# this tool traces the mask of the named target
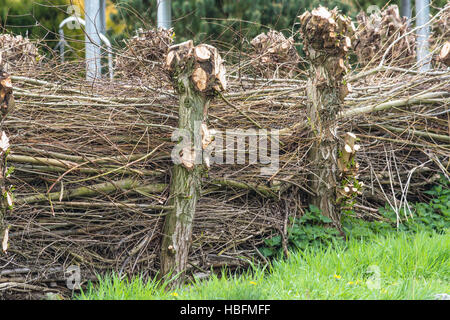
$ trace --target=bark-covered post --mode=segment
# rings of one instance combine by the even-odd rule
[[[311,12],[307,11],[299,17],[301,24],[300,32],[303,39],[303,49],[310,63],[309,78],[307,85],[307,94],[309,99],[308,116],[312,131],[313,145],[308,155],[309,161],[312,165],[312,173],[310,179],[310,187],[315,195],[311,197],[310,203],[318,207],[324,215],[333,220],[336,225],[340,226],[340,214],[336,202],[339,172],[338,163],[338,145],[336,117],[342,109],[342,101],[351,90],[349,84],[344,81],[344,76],[348,70],[348,52],[351,47],[351,39],[355,30],[350,18],[340,15],[337,9],[329,10],[323,7],[319,7]]]
[[[174,208],[166,217],[161,252],[160,277],[168,274],[179,275],[174,284],[181,282],[186,268],[192,233],[192,226],[197,201],[200,195],[202,173],[208,165],[208,161],[203,161],[203,151],[211,141],[206,124],[209,102],[216,91],[222,91],[226,89],[225,68],[222,60],[216,48],[203,44],[194,47],[192,40],[170,47],[166,58],[165,67],[169,72],[175,89],[179,96],[179,130],[172,135],[173,139],[179,142],[172,151],[173,166],[170,188],[170,200]]]
[[[1,193],[0,204],[0,240],[2,243],[2,251],[6,253],[8,246],[8,228],[5,224],[4,219],[7,212],[12,209],[13,201],[12,195],[9,188],[6,184],[6,180],[8,173],[7,163],[6,160],[9,150],[9,140],[3,128],[4,119],[8,113],[14,106],[14,98],[12,92],[12,86],[11,79],[8,73],[4,72],[0,66],[0,106],[1,112],[0,135],[0,189]]]

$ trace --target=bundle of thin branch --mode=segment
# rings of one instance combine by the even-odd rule
[[[0,67],[2,67],[4,71],[11,72],[18,72],[21,68],[25,71],[31,72],[39,62],[42,57],[39,55],[37,47],[27,38],[25,38],[20,35],[0,34]]]
[[[437,18],[432,25],[432,33],[434,38],[437,39],[449,39],[450,37],[450,3],[447,3],[445,7],[443,8],[441,13]]]
[[[415,62],[415,33],[409,33],[410,28],[406,17],[401,17],[397,5],[392,5],[381,12],[381,16],[374,13],[368,16],[363,12],[357,15],[358,26],[356,34],[358,40],[354,42],[354,49],[361,66],[373,66],[379,63],[388,49],[389,51],[386,56],[385,62],[396,66],[405,67],[412,66]],[[396,40],[395,46],[389,47]]]
[[[154,71],[158,69],[162,70],[161,65],[167,53],[169,47],[172,45],[174,36],[173,29],[168,29],[160,28],[147,30],[139,29],[136,36],[128,40],[125,40],[126,48],[117,54],[115,65],[115,70],[116,76],[131,79],[139,79],[146,83],[161,79],[155,78],[148,79],[148,76],[154,74]]]
[[[432,31],[430,41],[431,52],[435,52],[432,57],[432,61],[435,67],[439,67],[441,62],[444,68],[450,65],[450,3],[446,3],[448,4],[442,9],[441,9],[440,13],[432,23]]]
[[[250,43],[252,45],[253,51],[251,54],[252,64],[256,71],[257,75],[268,78],[279,77],[288,77],[293,76],[298,69],[298,65],[300,61],[299,55],[294,45],[294,41],[293,37],[286,38],[280,31],[270,30],[266,33],[262,33],[255,37]]]

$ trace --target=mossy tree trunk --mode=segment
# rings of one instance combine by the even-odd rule
[[[8,174],[7,161],[7,157],[9,150],[9,140],[3,128],[4,119],[14,106],[14,98],[13,96],[11,79],[9,74],[5,72],[0,67],[0,107],[1,111],[0,134],[0,190],[1,194],[0,203],[0,240],[2,243],[2,251],[6,253],[8,245],[8,228],[4,221],[5,216],[10,209],[11,211],[13,204],[13,198],[9,187],[6,183],[6,179]]]
[[[195,213],[196,204],[200,195],[201,189],[201,178],[204,167],[200,164],[195,164],[191,167],[187,167],[182,163],[173,165],[171,183],[170,187],[171,203],[175,208],[167,216],[164,227],[164,237],[162,245],[161,260],[161,273],[164,275],[172,271],[175,274],[183,273],[185,269],[190,247],[192,230],[192,225]],[[206,104],[206,98],[193,90],[192,85],[189,80],[187,72],[178,78],[180,88],[184,88],[180,91],[179,114],[179,128],[185,130],[190,138],[190,144],[189,149],[194,150],[194,155],[198,154],[201,150],[200,127],[198,123],[203,121],[203,111]],[[188,151],[188,148],[184,148],[184,152]]]
[[[310,63],[309,78],[307,85],[307,94],[309,99],[308,116],[311,127],[311,136],[314,140],[313,145],[309,152],[308,157],[312,170],[310,177],[310,188],[314,194],[310,199],[310,203],[318,207],[324,216],[329,217],[338,227],[340,224],[340,214],[336,204],[339,171],[338,160],[337,115],[342,109],[342,103],[345,96],[350,90],[349,86],[342,80],[347,71],[347,53],[351,45],[350,38],[354,31],[350,19],[341,15],[335,10],[330,11],[322,6],[310,12],[305,12],[300,18],[301,24],[301,34],[303,38],[305,53]]]
[[[329,217],[335,222],[340,220],[336,207],[336,195],[337,177],[338,173],[337,168],[337,163],[338,145],[336,140],[337,132],[337,127],[334,121],[335,117],[331,110],[335,109],[339,105],[332,92],[328,92],[321,90],[317,90],[316,82],[318,78],[308,79],[307,88],[308,97],[313,101],[308,109],[308,115],[312,128],[312,136],[314,142],[308,154],[308,160],[312,165],[313,170],[310,176],[310,188],[315,195],[310,198],[310,204],[314,205],[320,209],[323,215]],[[324,69],[322,66],[316,69]]]
[[[211,141],[206,125],[209,102],[215,91],[221,91],[226,89],[225,68],[216,48],[206,45],[199,45],[194,48],[191,40],[177,45],[170,47],[166,62],[166,67],[173,81],[173,85],[179,96],[179,130],[173,137],[182,139],[172,152],[172,158],[175,162],[172,172],[170,191],[170,203],[174,207],[166,217],[163,231],[164,235],[161,249],[160,276],[165,276],[169,274],[178,276],[171,286],[182,283],[186,269],[191,242],[192,232],[192,226],[195,216],[196,205],[200,196],[202,175],[209,163],[203,164],[203,151]]]

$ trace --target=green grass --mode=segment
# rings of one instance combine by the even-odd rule
[[[115,276],[104,277],[95,288],[92,284],[76,299],[260,299],[434,299],[435,294],[450,293],[450,268],[449,264],[450,240],[448,232],[442,234],[420,231],[414,234],[396,232],[386,235],[373,237],[370,241],[352,238],[343,245],[292,252],[288,260],[274,260],[271,267],[266,270],[255,267],[241,275],[228,275],[224,270],[220,276],[214,275],[207,280],[198,281],[173,291],[168,291],[164,284],[160,285],[155,280],[145,283],[137,277],[130,281],[122,280]]]
[[[274,234],[265,239],[263,246],[259,248],[260,253],[273,260],[269,268],[253,267],[243,274],[234,275],[224,271],[219,275],[213,275],[206,281],[197,281],[173,291],[167,290],[167,283],[159,283],[155,280],[144,282],[139,276],[131,281],[120,279],[116,274],[100,278],[98,285],[89,284],[87,290],[74,298],[81,299],[238,299],[401,299],[434,299],[435,294],[450,293],[450,268],[449,264],[450,246],[450,181],[442,177],[438,183],[425,193],[429,197],[428,202],[414,203],[411,207],[414,218],[406,219],[405,211],[400,211],[401,225],[396,229],[397,217],[393,209],[387,206],[379,210],[385,221],[367,221],[354,217],[352,211],[344,212],[342,220],[343,228],[349,240],[345,241],[337,236],[338,232],[332,228],[324,228],[329,219],[321,215],[318,209],[311,205],[302,217],[292,219],[288,231],[288,246],[291,251],[290,259],[282,259],[283,255],[280,235]]]

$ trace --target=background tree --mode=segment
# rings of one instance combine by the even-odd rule
[[[172,11],[173,25],[177,42],[181,42],[192,38],[196,42],[208,42],[220,47],[225,47],[234,44],[243,37],[250,39],[269,28],[273,28],[288,33],[293,29],[295,19],[306,9],[311,9],[321,4],[328,7],[336,6],[347,14],[353,5],[341,1],[331,0],[322,1],[316,0],[193,0],[172,0]],[[123,34],[115,35],[116,42],[120,42],[121,38],[127,37],[134,34],[136,29],[140,27],[146,28],[156,25],[156,1],[150,0],[113,0],[119,12],[111,17],[114,22],[127,25]]]
[[[390,4],[396,4],[400,6],[401,0],[388,1],[382,0],[327,0],[323,1],[315,0],[172,0],[172,12],[173,26],[176,36],[176,41],[180,42],[192,39],[196,42],[206,42],[211,43],[218,47],[224,48],[235,45],[243,38],[251,39],[271,27],[288,35],[294,30],[295,19],[306,10],[311,10],[320,4],[331,9],[337,6],[341,12],[354,18],[362,10],[366,10],[371,5],[377,5],[381,9]],[[110,32],[109,36],[118,44],[122,45],[122,39],[133,36],[138,28],[149,28],[156,25],[156,15],[157,9],[155,0],[112,0],[117,9],[117,13],[112,14],[111,18],[114,23],[125,26],[121,33]],[[442,7],[447,0],[432,0],[432,7]]]
[[[294,27],[295,19],[306,10],[311,10],[320,4],[329,8],[338,7],[343,13],[355,18],[357,13],[362,10],[366,10],[371,5],[378,5],[380,9],[389,4],[401,5],[401,0],[386,1],[381,0],[230,0],[172,0],[172,16],[176,42],[180,42],[190,39],[194,39],[195,43],[207,42],[223,49],[232,46],[249,44],[244,39],[250,40],[257,35],[271,28],[281,31],[287,36],[298,28]],[[58,26],[61,21],[68,16],[67,9],[70,4],[82,6],[85,0],[0,0],[0,26],[8,32],[18,34],[27,35],[31,38],[43,40],[52,48],[56,46],[58,40]],[[107,20],[107,35],[114,45],[124,46],[123,39],[128,38],[135,35],[138,28],[148,29],[156,25],[157,0],[107,0],[106,16]],[[84,56],[83,47],[84,36],[81,30],[70,30],[65,28],[66,37],[73,39],[68,45],[80,56]],[[436,8],[442,8],[448,0],[431,0],[431,14],[436,13]]]
[[[44,42],[51,48],[55,47],[60,39],[58,34],[59,24],[73,12],[68,9],[69,5],[78,6],[82,18],[84,18],[83,7],[84,9],[84,0],[0,0],[0,26],[3,32],[18,34],[37,40]],[[67,47],[72,52],[84,58],[84,35],[82,29],[70,29],[65,26],[64,31],[66,38],[69,42]],[[106,8],[106,22],[109,35],[118,34],[123,34],[124,25],[111,20],[110,16],[117,16],[117,11],[115,6],[112,1],[108,0]],[[48,51],[43,53],[49,53]]]
[[[47,0],[0,0],[0,25],[8,31],[17,34],[27,35],[31,38],[48,39],[55,39],[58,29],[58,25],[67,15],[66,13],[68,0],[55,0],[51,1]]]
[[[381,9],[390,5],[395,4],[400,8],[402,4],[402,0],[395,0],[391,1],[381,0],[350,0],[352,4],[358,11],[362,10],[366,11],[369,6],[373,5],[377,5]],[[430,0],[430,4],[431,8],[430,13],[435,14],[439,8],[443,8],[448,1],[449,0]],[[412,17],[416,16],[415,15],[414,4],[414,0],[411,0]]]

